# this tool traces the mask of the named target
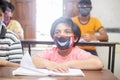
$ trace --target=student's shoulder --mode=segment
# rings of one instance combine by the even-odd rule
[[[18,38],[17,34],[12,31],[7,29],[6,35],[10,36],[14,36],[14,37]]]
[[[13,25],[20,25],[19,21],[15,20],[10,20]]]
[[[6,34],[7,33],[12,34],[16,34],[14,32],[8,29],[7,30]]]
[[[17,20],[13,19],[11,20],[10,21],[14,23],[19,22]]]

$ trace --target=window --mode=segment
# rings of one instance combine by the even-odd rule
[[[36,15],[37,13],[36,18],[36,38],[39,40],[50,40],[51,39],[50,34],[50,29],[52,24],[54,20],[62,16],[63,14],[63,0],[36,0]]]

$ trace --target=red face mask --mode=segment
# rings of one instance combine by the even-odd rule
[[[60,50],[65,50],[70,48],[73,47],[74,43],[74,36],[60,36],[56,35],[58,36],[54,36],[54,41],[57,46]]]

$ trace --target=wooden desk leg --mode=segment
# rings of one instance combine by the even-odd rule
[[[108,57],[109,55],[108,60],[108,68],[110,71],[111,63],[111,46],[109,46],[109,53]]]

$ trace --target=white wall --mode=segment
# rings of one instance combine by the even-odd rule
[[[119,25],[120,21],[120,9],[119,11],[120,5],[119,7],[120,0],[91,0],[92,2],[93,10],[92,11],[92,15],[98,17],[101,21],[103,23],[104,27],[108,27],[106,28],[110,27],[111,28],[116,27],[120,27],[120,23]]]

